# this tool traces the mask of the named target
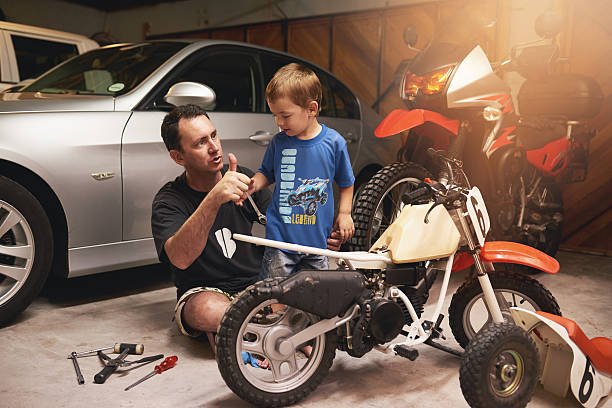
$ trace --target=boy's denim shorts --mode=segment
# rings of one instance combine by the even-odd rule
[[[320,270],[325,270],[329,269],[329,261],[326,256],[316,255],[310,255],[286,252],[276,248],[266,247],[264,253],[260,275],[260,281],[266,278],[283,277],[287,277],[303,269]]]

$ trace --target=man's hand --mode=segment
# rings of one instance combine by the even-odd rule
[[[337,217],[334,224],[333,231],[339,231],[342,242],[343,243],[349,240],[353,236],[354,232],[354,226],[353,221],[350,214],[346,213],[340,213]]]
[[[332,230],[332,231],[329,238],[328,236],[327,243],[327,249],[335,251],[339,251],[342,241],[340,232],[336,230]]]
[[[250,178],[244,174],[237,172],[237,158],[231,153],[228,154],[229,164],[229,168],[223,177],[210,192],[219,206],[229,201],[233,201],[240,206],[246,198],[246,193],[250,184]]]

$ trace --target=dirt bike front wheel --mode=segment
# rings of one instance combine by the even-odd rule
[[[284,305],[280,311],[273,312],[270,305],[279,303],[266,291],[258,290],[268,288],[283,278],[265,280],[249,287],[232,302],[221,321],[216,341],[218,367],[224,380],[230,389],[242,399],[259,406],[272,407],[284,406],[294,404],[304,398],[318,386],[327,374],[334,360],[337,341],[335,330],[316,337],[306,345],[302,345],[286,354],[281,353],[279,345],[282,341],[318,321],[318,317]],[[267,360],[270,368],[264,369],[243,363],[243,351],[260,361]],[[307,354],[307,346],[313,347]]]
[[[356,200],[352,213],[355,227],[355,234],[347,246],[350,251],[368,251],[378,238],[399,215],[404,206],[408,204],[402,198],[408,193],[414,190],[423,180],[431,175],[425,168],[415,163],[401,163],[397,162],[386,166],[379,170],[362,189]]]
[[[460,385],[465,399],[472,408],[487,408],[491,407],[510,408],[525,407],[533,395],[539,376],[539,358],[535,342],[526,331],[510,322],[491,324],[478,333],[468,346],[462,358],[460,369]]]
[[[497,298],[502,299],[504,304],[499,304],[505,319],[512,321],[510,314],[509,307],[515,306],[534,311],[543,311],[557,315],[562,315],[559,306],[551,292],[535,279],[521,274],[502,270],[497,270],[488,274],[490,280]],[[491,323],[492,319],[485,303],[481,286],[476,276],[472,276],[457,289],[453,296],[449,308],[449,324],[455,338],[464,349],[481,329]]]

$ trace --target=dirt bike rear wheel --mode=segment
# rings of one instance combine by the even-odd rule
[[[506,308],[502,305],[502,313],[506,319],[512,321],[508,307],[515,306],[537,311],[543,311],[557,315],[562,315],[559,306],[551,292],[535,279],[521,274],[502,270],[497,270],[488,274],[488,275],[496,295],[502,295],[508,304]],[[486,307],[481,286],[476,276],[471,276],[458,289],[453,295],[449,309],[449,325],[457,342],[465,348],[481,329],[492,322],[491,316]]]
[[[233,301],[222,319],[216,339],[217,363],[222,376],[229,388],[242,399],[259,406],[274,407],[290,405],[302,400],[318,386],[329,371],[335,356],[337,337],[335,330],[315,338],[308,343],[313,348],[308,358],[298,359],[299,350],[295,350],[286,355],[281,355],[277,347],[280,341],[318,321],[318,317],[294,308],[287,307],[281,312],[269,313],[271,304],[278,303],[269,293],[261,293],[258,289],[270,287],[283,278],[265,280],[249,287]],[[244,350],[262,360],[265,358],[269,361],[271,369],[266,370],[244,364],[241,355]]]
[[[564,215],[563,198],[558,184],[550,180],[543,180],[539,171],[532,166],[528,166],[524,176],[525,182],[524,191],[522,191],[521,184],[517,181],[509,186],[509,195],[513,197],[507,203],[507,208],[502,207],[498,214],[498,220],[505,220],[494,223],[499,227],[498,239],[516,241],[535,248],[549,255],[554,257],[558,250],[562,237],[563,221]],[[540,273],[536,269],[520,266],[515,269],[527,273]],[[525,207],[521,217],[521,206],[522,198],[525,199]],[[521,228],[517,227],[520,220]]]
[[[387,228],[397,217],[405,205],[401,200],[401,196],[415,189],[418,184],[431,175],[425,168],[415,163],[401,163],[397,162],[386,166],[379,170],[362,189],[353,209],[353,217],[355,229],[354,235],[347,245],[347,250],[354,251],[367,251]]]
[[[472,408],[507,407],[525,407],[533,395],[539,375],[539,359],[536,344],[527,332],[510,322],[492,324],[481,331],[466,348],[460,367],[460,385],[465,399]]]

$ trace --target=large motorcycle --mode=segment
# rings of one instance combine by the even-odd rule
[[[503,263],[516,263],[536,268],[549,273],[556,273],[560,266],[555,259],[531,247],[512,242],[484,242],[491,223],[482,196],[476,186],[469,189],[456,184],[452,177],[448,181],[424,183],[403,198],[407,203],[394,223],[382,234],[369,252],[339,252],[236,234],[233,239],[304,253],[323,255],[337,260],[341,270],[317,271],[301,271],[287,278],[267,279],[249,287],[234,299],[221,321],[216,340],[218,367],[227,385],[241,398],[260,406],[283,406],[295,403],[314,390],[328,373],[337,349],[359,358],[375,348],[413,360],[418,357],[417,345],[425,344],[463,357],[460,382],[465,397],[472,407],[523,407],[532,395],[538,375],[538,353],[530,336],[512,322],[511,306],[560,315],[558,304],[550,292],[533,278],[495,269]],[[478,272],[455,292],[449,313],[453,334],[461,344],[468,347],[464,353],[435,341],[442,336],[442,307],[452,272],[461,270],[473,264]],[[435,310],[428,320],[421,317],[431,286],[441,273],[443,279]],[[451,174],[459,174],[459,162],[434,152],[445,164]],[[263,370],[243,362],[267,360],[270,370]],[[404,341],[390,343],[399,336],[404,336]]]
[[[396,162],[381,169],[361,191],[354,204],[353,213],[356,230],[348,248],[352,250],[367,250],[399,214],[398,197],[414,188],[426,177],[447,178],[446,168],[431,160],[425,153],[429,147],[446,151],[453,157],[463,161],[465,171],[471,180],[480,187],[492,214],[492,237],[526,244],[554,256],[560,244],[564,211],[559,182],[583,181],[586,176],[589,141],[596,133],[581,122],[598,114],[603,102],[602,90],[593,79],[585,76],[552,73],[560,52],[553,40],[561,25],[554,15],[545,14],[536,21],[536,31],[544,38],[540,41],[515,47],[509,60],[497,66],[495,72],[480,44],[485,37],[482,29],[485,25],[469,15],[453,16],[452,21],[440,25],[431,43],[412,60],[400,63],[400,95],[410,109],[395,109],[381,122],[375,132],[377,137],[387,137],[404,132],[404,141]],[[526,78],[518,93],[519,117],[514,110],[510,88],[498,75],[508,71],[516,71]]]

